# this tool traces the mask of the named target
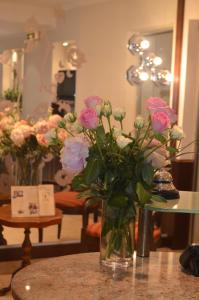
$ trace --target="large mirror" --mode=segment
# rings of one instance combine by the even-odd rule
[[[16,91],[18,86],[22,95],[22,115],[27,116],[33,115],[36,119],[47,113],[47,109],[50,104],[60,101],[61,109],[80,111],[83,106],[83,99],[90,95],[98,95],[111,101],[114,106],[123,106],[127,112],[125,127],[130,130],[136,114],[144,111],[144,99],[152,95],[165,97],[169,102],[171,98],[170,87],[162,87],[152,86],[145,82],[141,85],[130,85],[126,78],[126,72],[131,65],[137,64],[138,58],[130,53],[127,47],[128,41],[134,33],[140,33],[151,41],[152,50],[165,61],[165,67],[173,73],[175,29],[177,9],[177,0],[122,0],[62,1],[59,7],[56,0],[48,2],[49,1],[40,0],[27,4],[23,1],[9,1],[0,5],[0,9],[4,12],[0,21],[3,25],[4,33],[0,32],[1,54],[8,50],[13,51],[10,65],[2,61],[0,67],[0,93],[4,96],[8,88]],[[61,240],[76,240],[80,239],[81,216],[65,215],[62,228]],[[14,230],[6,228],[4,232],[9,244],[21,241],[22,237],[18,235],[18,228],[13,235]],[[44,241],[57,241],[57,226],[52,229],[46,229],[44,233]],[[77,65],[68,61],[69,56],[66,52],[68,44],[76,47],[76,52],[72,53],[74,60],[79,60]],[[37,29],[31,37],[31,31],[24,30],[31,22]],[[33,236],[32,241],[38,242],[38,232],[33,230]],[[16,70],[13,66],[16,62],[16,51],[17,55],[18,70],[16,79]],[[54,172],[53,166],[48,166],[48,172]],[[9,11],[16,11],[16,15],[12,15]],[[9,85],[5,84],[9,77]],[[21,82],[16,83],[19,77]]]

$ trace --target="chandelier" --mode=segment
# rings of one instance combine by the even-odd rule
[[[127,78],[128,82],[132,85],[136,84],[140,84],[146,81],[150,80],[157,86],[169,86],[173,79],[173,77],[170,71],[166,69],[162,69],[161,66],[163,62],[162,58],[154,53],[149,51],[150,46],[150,42],[146,39],[138,34],[134,34],[129,40],[128,44],[128,48],[130,52],[134,55],[139,55],[139,66],[131,65],[127,71]]]

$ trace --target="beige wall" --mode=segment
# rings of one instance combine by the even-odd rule
[[[86,62],[77,73],[77,97],[76,108],[78,112],[83,107],[82,99],[89,95],[99,95],[106,99],[108,99],[117,106],[123,106],[127,111],[127,119],[126,126],[129,130],[136,114],[137,104],[137,87],[130,86],[126,79],[126,71],[130,65],[136,63],[136,57],[131,54],[126,47],[128,40],[133,33],[155,31],[163,29],[171,28],[175,25],[176,11],[176,1],[171,0],[167,1],[161,0],[113,0],[106,3],[98,4],[68,11],[66,17],[66,23],[58,23],[52,39],[57,40],[73,39],[85,54]]]

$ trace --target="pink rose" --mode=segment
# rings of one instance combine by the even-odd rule
[[[0,118],[1,118],[5,117],[5,113],[4,112],[0,112]]]
[[[170,121],[168,116],[165,112],[161,112],[157,111],[157,112],[152,113],[151,117],[152,123],[152,127],[154,131],[158,132],[162,132],[166,129],[169,128],[170,124]]]
[[[24,136],[24,138],[28,138],[29,136],[33,134],[33,128],[31,126],[27,125],[20,125],[18,128],[21,130]]]
[[[98,126],[99,122],[99,119],[96,110],[92,108],[86,108],[82,110],[79,119],[79,121],[82,126],[88,129],[94,129]]]
[[[96,106],[101,104],[103,100],[98,96],[91,96],[87,98],[84,100],[84,102],[87,108],[95,108]]]
[[[168,104],[163,99],[155,97],[152,97],[147,100],[147,107],[151,114],[155,112],[162,112],[166,113],[171,123],[175,123],[177,119],[177,116],[174,110],[168,106]]]
[[[63,142],[67,137],[67,133],[65,129],[61,128],[60,129],[59,127],[58,132],[57,134],[59,139]]]
[[[46,133],[49,129],[49,125],[47,121],[45,120],[40,120],[42,121],[38,121],[34,126],[34,129],[36,133],[41,134],[42,134]]]
[[[61,120],[62,120],[62,117],[58,115],[54,114],[56,115],[51,115],[49,118],[48,122],[49,128],[56,128]]]
[[[48,141],[44,134],[37,134],[36,137],[38,144],[42,146],[48,146]]]
[[[0,122],[0,129],[4,130],[2,131],[11,130],[13,128],[15,120],[11,116],[7,116],[7,117],[2,118]]]
[[[161,108],[167,107],[168,105],[163,99],[156,97],[152,97],[146,100],[147,102],[147,107],[151,112],[151,110],[155,110]]]
[[[20,128],[16,128],[12,130],[10,137],[13,143],[17,146],[21,146],[24,142],[25,140],[24,135],[21,129]]]
[[[20,120],[20,124],[24,125],[28,125],[28,124],[27,120],[22,120],[24,119]]]
[[[84,138],[80,137],[71,137],[67,139],[66,139],[62,153],[61,161],[64,169],[69,169],[76,172],[81,172],[85,166],[86,162],[86,158],[87,158],[89,154],[88,143]]]

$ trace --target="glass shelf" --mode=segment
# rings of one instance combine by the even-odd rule
[[[150,210],[162,212],[167,212],[182,213],[199,214],[199,192],[193,192],[181,191],[180,194],[180,198],[178,199],[171,200],[167,200],[167,202],[158,202],[154,201],[151,203],[146,205],[145,208],[148,210]]]

